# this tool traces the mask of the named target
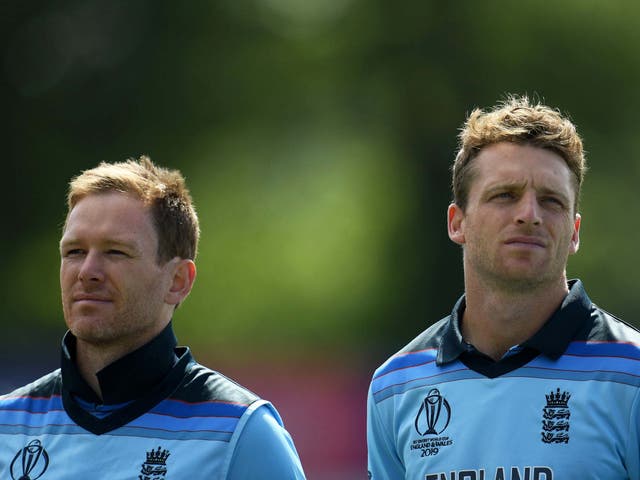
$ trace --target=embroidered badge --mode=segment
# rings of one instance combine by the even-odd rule
[[[419,452],[421,457],[428,457],[437,455],[442,449],[453,444],[451,437],[442,435],[449,425],[451,418],[452,410],[450,404],[437,388],[432,388],[421,402],[414,421],[414,427],[420,438],[413,440],[410,447],[411,452]]]
[[[163,449],[159,446],[156,450],[152,450],[146,453],[146,460],[142,465],[139,480],[159,480],[164,479],[167,473],[166,461],[170,454],[169,450]]]
[[[41,441],[36,439],[28,443],[25,447],[18,451],[10,465],[10,472],[12,480],[35,480],[41,477],[47,469],[49,464],[49,455],[42,445]]]
[[[557,388],[556,392],[551,391],[550,394],[546,394],[546,405],[543,409],[541,439],[543,443],[551,444],[554,443],[569,443],[570,411],[568,404],[571,395],[568,391],[560,392],[560,388]]]

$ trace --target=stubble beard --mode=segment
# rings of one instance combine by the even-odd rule
[[[65,307],[64,312],[66,324],[75,337],[88,344],[103,348],[115,345],[123,346],[130,343],[135,344],[140,343],[137,339],[149,336],[146,332],[155,327],[160,313],[146,308],[138,308],[145,303],[145,299],[129,299],[121,309],[115,304],[107,311],[101,311],[97,308],[93,311],[73,311],[73,306]]]
[[[513,267],[507,265],[498,258],[493,259],[483,255],[469,256],[465,253],[465,270],[470,268],[479,282],[483,284],[485,288],[510,294],[529,294],[543,290],[566,280],[565,266],[566,262],[555,260],[548,263],[544,269],[523,266]]]

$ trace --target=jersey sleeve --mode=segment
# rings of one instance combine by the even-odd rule
[[[391,426],[385,424],[382,420],[379,405],[375,403],[371,388],[370,387],[367,402],[367,437],[368,465],[369,479],[374,480],[396,480],[405,478],[405,471],[404,466],[397,453],[393,439],[393,435],[390,430]]]
[[[627,455],[626,466],[630,478],[640,478],[640,389],[636,394],[630,414],[629,429],[630,433],[628,439],[626,457]]]
[[[286,430],[278,413],[269,403],[261,401],[256,405],[252,405],[245,414],[244,423],[236,438],[232,439],[235,444],[229,466],[227,480],[245,480],[251,478],[269,478],[287,480],[306,480],[301,463],[290,434]]]

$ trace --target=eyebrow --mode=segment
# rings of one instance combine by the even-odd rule
[[[558,190],[550,188],[543,187],[535,190],[538,192],[547,195],[551,195],[559,197],[564,199],[568,201],[569,197],[564,194],[565,193]]]
[[[108,239],[100,242],[101,246],[110,248],[115,247],[119,247],[128,249],[134,252],[139,252],[140,248],[137,242],[120,239]],[[63,238],[59,241],[60,248],[67,247],[79,246],[84,243],[82,239],[77,238],[73,238],[65,239],[63,235]]]
[[[502,181],[504,182],[497,183],[487,188],[484,193],[485,196],[489,196],[494,193],[502,191],[516,191],[523,190],[526,186],[527,182],[515,181]],[[538,194],[547,195],[551,195],[559,198],[568,203],[571,203],[571,198],[559,190],[546,187],[535,188],[535,190]]]
[[[489,196],[497,192],[506,191],[516,191],[523,190],[526,186],[526,182],[516,181],[502,181],[494,184],[485,189],[483,193],[484,197]]]

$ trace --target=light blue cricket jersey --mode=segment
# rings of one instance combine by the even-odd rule
[[[496,363],[463,342],[458,326],[464,307],[464,296],[456,305],[451,315],[434,324],[376,370],[369,389],[367,426],[369,477],[376,480],[640,480],[640,332],[592,304],[579,281],[571,281],[569,294],[559,309],[536,335]]]
[[[4,480],[58,480],[62,479],[157,480],[183,479],[232,480],[261,479],[304,479],[303,471],[293,443],[274,407],[229,379],[196,363],[186,347],[175,347],[175,338],[170,326],[147,345],[109,366],[98,374],[104,398],[103,405],[80,376],[73,361],[75,340],[69,333],[65,336],[61,369],[0,398],[0,477]]]

